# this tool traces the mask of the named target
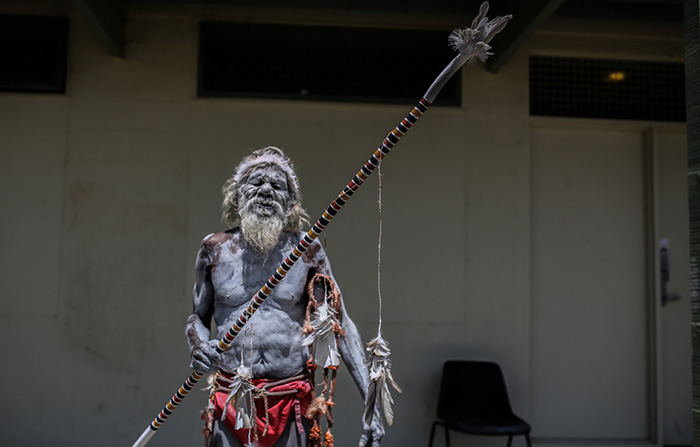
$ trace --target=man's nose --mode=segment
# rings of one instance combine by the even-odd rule
[[[261,194],[271,194],[273,189],[271,184],[268,182],[264,182],[259,188],[258,192]]]

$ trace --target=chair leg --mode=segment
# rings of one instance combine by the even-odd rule
[[[449,433],[447,425],[440,421],[435,421],[432,425],[431,427],[429,443],[428,447],[432,447],[433,446],[433,442],[435,431],[437,425],[441,425],[444,427],[445,433],[445,437],[446,447],[450,447],[450,444]]]
[[[527,447],[532,447],[531,445],[531,441],[529,435],[528,433],[524,434]],[[514,435],[509,435],[508,440],[507,447],[511,447],[513,436]]]
[[[436,426],[438,423],[438,421],[436,421],[432,424],[430,434],[429,443],[428,447],[432,447],[433,445],[433,440]]]

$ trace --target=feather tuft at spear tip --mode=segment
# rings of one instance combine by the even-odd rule
[[[490,21],[486,16],[489,8],[489,2],[483,2],[477,15],[472,22],[471,27],[453,30],[448,37],[448,43],[458,53],[455,57],[440,74],[425,93],[424,99],[430,103],[434,101],[437,95],[452,76],[466,63],[473,63],[477,60],[485,61],[492,54],[489,42],[500,32],[505,28],[512,15],[499,16]]]
[[[449,35],[448,40],[449,44],[454,50],[467,57],[468,62],[472,63],[477,59],[484,61],[491,55],[491,47],[489,43],[495,35],[504,29],[510,19],[512,19],[512,15],[499,16],[490,21],[486,17],[489,7],[488,2],[483,2],[480,8],[479,14],[475,17],[470,27],[460,29],[456,29]]]

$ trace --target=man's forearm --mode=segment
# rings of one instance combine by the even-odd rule
[[[359,334],[354,324],[350,321],[343,324],[343,328],[345,332],[345,337],[340,338],[339,348],[344,361],[352,377],[358,388],[363,399],[365,398],[368,384],[368,373],[366,368],[364,352]]]
[[[203,343],[210,339],[210,330],[203,323],[200,317],[195,312],[188,317],[186,324],[186,337],[190,350],[198,347]]]

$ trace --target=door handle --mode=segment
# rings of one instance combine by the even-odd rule
[[[660,277],[661,283],[661,305],[665,307],[668,302],[680,300],[680,296],[676,294],[669,294],[668,289],[668,283],[670,280],[669,253],[669,242],[668,238],[662,238],[660,241],[660,265],[661,273]]]

